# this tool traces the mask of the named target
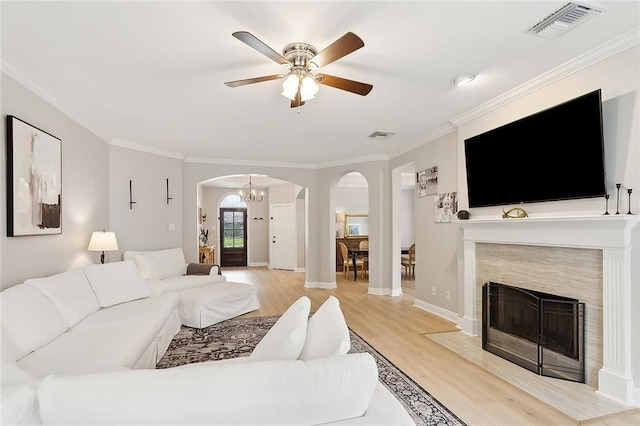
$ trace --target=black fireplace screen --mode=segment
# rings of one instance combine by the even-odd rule
[[[492,282],[484,283],[482,294],[483,335],[482,340],[484,349],[541,375],[585,383],[584,354],[584,315],[585,305],[578,300]]]

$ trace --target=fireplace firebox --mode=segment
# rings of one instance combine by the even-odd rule
[[[484,349],[540,375],[585,383],[584,345],[584,326],[585,304],[574,299],[488,281],[482,287],[482,344]]]

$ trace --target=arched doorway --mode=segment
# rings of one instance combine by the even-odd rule
[[[345,261],[347,262],[346,271],[346,278],[354,280],[354,272],[351,258],[345,259],[343,253],[344,249],[358,249],[362,246],[368,248],[369,235],[368,228],[369,200],[369,187],[366,179],[360,172],[350,172],[343,175],[336,185],[334,196],[336,224],[336,273],[345,275]],[[362,228],[364,232],[349,232],[350,226],[348,221],[349,217],[364,221],[368,225]],[[358,265],[357,280],[368,280],[368,274],[366,270],[360,270]],[[368,254],[357,259],[358,263],[364,262],[363,268],[368,268]],[[348,251],[347,257],[351,256]]]

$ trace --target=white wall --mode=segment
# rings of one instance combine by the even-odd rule
[[[401,209],[400,210],[400,217],[401,247],[408,247],[415,241],[414,221],[415,193],[414,189],[402,189],[400,196]]]
[[[410,190],[413,201],[413,217],[414,229],[413,234],[416,247],[415,286],[415,303],[430,310],[432,306],[451,312],[457,312],[458,283],[457,270],[457,225],[450,223],[434,223],[434,195],[418,198]],[[452,132],[409,152],[395,158],[390,163],[391,170],[413,162],[416,171],[438,166],[438,193],[458,191],[458,183],[457,179],[458,171],[456,166],[458,154],[456,133]],[[402,212],[397,220],[402,220],[406,215]],[[450,291],[450,300],[445,297],[446,291]],[[432,287],[436,288],[436,295],[432,296]],[[404,190],[399,199],[407,196]]]
[[[607,192],[611,194],[615,193],[615,183],[622,183],[625,188],[640,188],[640,173],[638,166],[640,159],[640,101],[638,94],[640,69],[639,65],[640,47],[636,46],[588,67],[460,125],[458,129],[458,150],[463,153],[465,139],[592,91],[602,89],[607,186]],[[592,199],[537,203],[528,203],[525,207],[529,215],[601,214],[604,210],[604,199]],[[458,178],[461,189],[458,206],[465,209],[468,204],[464,155],[458,157]],[[501,214],[501,206],[470,209],[472,217],[495,217]],[[632,194],[632,205],[636,205],[640,199],[639,190]],[[581,125],[578,121],[567,125]],[[579,162],[579,152],[575,160]],[[616,203],[613,194],[611,200]]]
[[[362,214],[367,214],[369,211],[369,194],[368,187],[337,187],[336,192],[336,212],[339,213]]]
[[[123,250],[151,250],[178,247],[182,246],[182,160],[111,145],[109,153],[110,179],[110,216],[111,230],[115,232],[118,238],[119,250],[113,259],[121,260]],[[135,203],[130,209],[129,200],[129,180],[132,180],[132,198]],[[169,178],[169,194],[173,199],[167,204],[167,186],[165,181]],[[173,229],[169,228],[173,223]]]
[[[62,235],[6,237],[6,171],[5,167],[6,149],[6,128],[2,124],[1,163],[0,184],[3,189],[3,197],[0,215],[3,231],[0,240],[0,251],[2,255],[0,267],[0,288],[6,288],[21,283],[27,278],[47,276],[99,261],[99,253],[86,251],[92,231],[109,229],[109,179],[108,144],[66,115],[2,72],[1,84],[2,88],[1,106],[3,121],[7,115],[12,115],[61,139],[62,143]]]

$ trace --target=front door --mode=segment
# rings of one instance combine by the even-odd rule
[[[247,212],[246,208],[220,208],[220,231],[221,240],[220,245],[221,249],[220,258],[221,266],[247,266],[247,235],[246,224]]]
[[[271,239],[270,260],[270,264],[273,269],[277,269],[294,270],[295,262],[295,204],[274,204],[270,206],[270,214],[271,218],[270,227]]]

